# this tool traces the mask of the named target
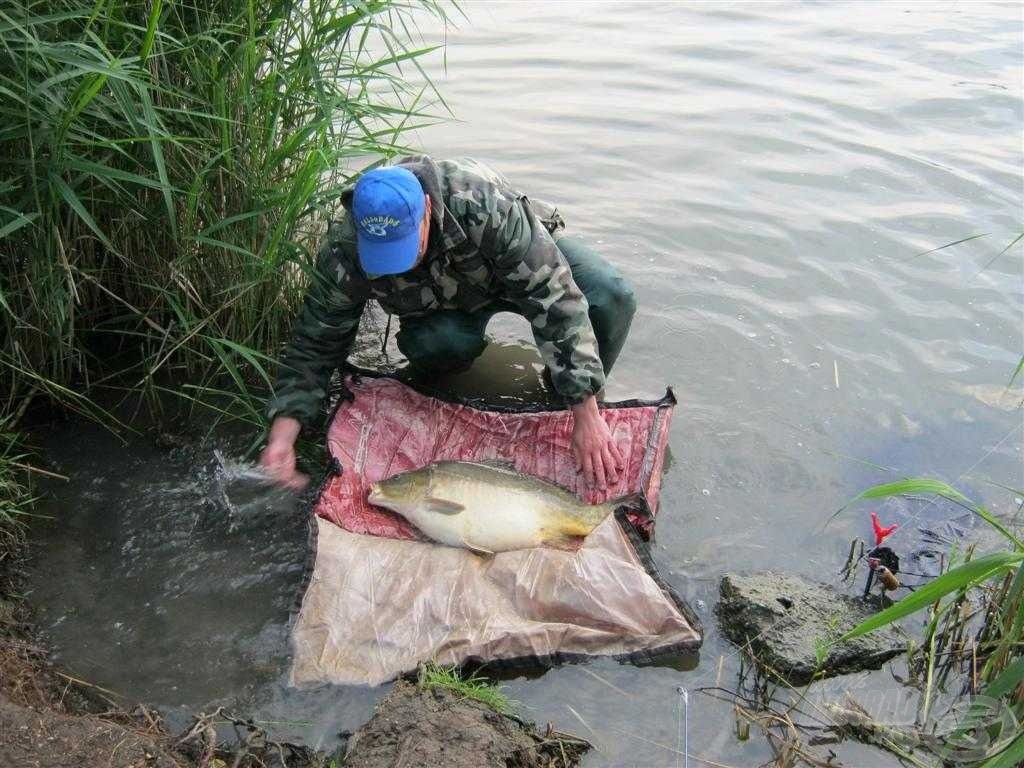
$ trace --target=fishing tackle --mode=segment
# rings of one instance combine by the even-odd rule
[[[900,583],[896,576],[884,565],[879,564],[875,570],[879,581],[883,588],[883,591],[894,591],[900,587]]]
[[[899,558],[890,547],[882,546],[883,542],[899,527],[896,523],[884,527],[879,520],[876,513],[872,511],[870,516],[875,539],[875,548],[867,553],[867,560],[869,569],[863,595],[864,600],[868,597],[876,574],[878,575],[879,581],[883,586],[883,591],[887,590],[891,591],[899,588],[900,584],[895,574],[899,573]]]

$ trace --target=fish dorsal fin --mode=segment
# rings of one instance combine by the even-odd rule
[[[460,513],[465,509],[464,505],[445,499],[431,497],[424,500],[424,507],[427,511],[442,514],[451,515]]]
[[[514,464],[511,460],[497,459],[486,459],[473,462],[472,463],[492,468],[513,472],[518,472]]]

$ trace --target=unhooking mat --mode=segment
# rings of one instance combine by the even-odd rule
[[[598,655],[649,663],[698,648],[703,637],[700,623],[679,596],[658,575],[644,540],[652,529],[669,426],[675,401],[669,391],[661,401],[606,404],[602,410],[628,466],[617,484],[603,492],[589,489],[577,473],[570,446],[571,414],[566,411],[523,408],[496,410],[427,396],[391,378],[360,376],[346,379],[352,397],[341,402],[328,426],[327,443],[337,470],[324,481],[314,507],[315,552],[306,590],[293,626],[292,684],[330,683],[376,685],[411,671],[428,659],[447,666],[486,661],[490,665],[529,662],[550,664]],[[401,517],[366,502],[370,483],[440,460],[508,460],[519,470],[561,484],[592,504],[642,489],[649,505],[646,512],[620,510],[597,527],[575,551],[541,547],[486,556],[429,542]]]

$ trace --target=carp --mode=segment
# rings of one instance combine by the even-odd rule
[[[597,505],[587,504],[562,487],[539,478],[518,472],[509,464],[493,462],[441,461],[372,484],[368,498],[370,503],[398,513],[434,541],[450,546],[467,548],[478,553],[488,554],[547,545],[564,545],[588,534],[620,505],[638,503],[641,494],[632,494]]]

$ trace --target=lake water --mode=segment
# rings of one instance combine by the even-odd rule
[[[695,691],[702,686],[733,683],[738,666],[735,649],[719,636],[713,615],[719,577],[728,569],[777,569],[834,580],[854,535],[868,536],[867,509],[904,521],[895,548],[915,547],[916,523],[932,527],[956,513],[941,504],[860,504],[823,529],[826,519],[867,485],[909,475],[940,476],[1003,513],[1014,510],[1014,498],[988,483],[1022,483],[1021,389],[1005,390],[1024,347],[1022,244],[1000,253],[1022,230],[1022,7],[967,3],[467,3],[467,19],[447,32],[447,66],[431,70],[458,120],[419,131],[412,140],[435,156],[471,155],[493,164],[528,194],[558,203],[572,232],[582,235],[632,279],[640,302],[632,333],[608,385],[608,399],[656,395],[671,383],[678,397],[654,553],[668,578],[701,612],[708,634],[696,669],[638,668],[600,660],[506,683],[529,717],[576,731],[598,745],[586,766],[677,766],[682,717],[678,687],[688,688],[691,764],[757,765],[772,754],[763,739],[736,740],[731,706]],[[303,520],[261,510],[232,526],[205,498],[212,478],[138,440],[126,449],[100,430],[52,430],[45,448],[73,478],[44,509],[58,521],[39,527],[31,595],[60,662],[82,677],[180,716],[215,702],[232,701],[273,724],[275,734],[326,747],[367,718],[381,692],[326,687],[303,693],[286,689],[287,617],[300,579],[305,548]],[[526,323],[500,316],[490,330],[497,343],[473,370],[452,384],[459,391],[520,393],[533,385]],[[892,687],[888,671],[846,681],[865,703]],[[859,746],[843,746],[847,766],[891,766],[894,758]]]

